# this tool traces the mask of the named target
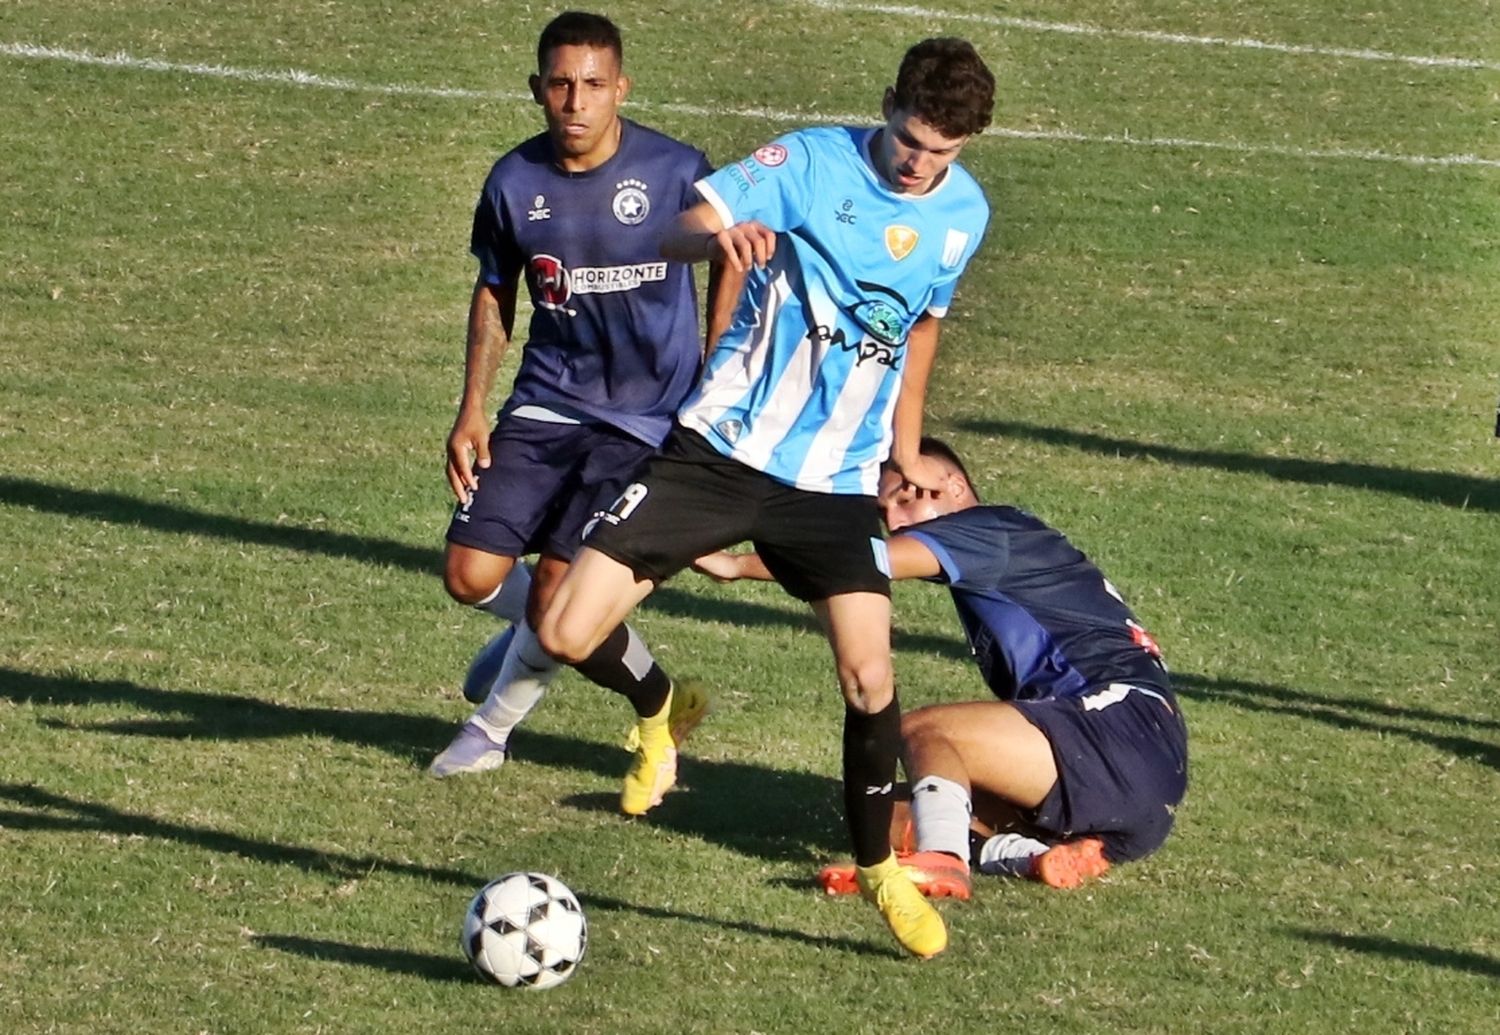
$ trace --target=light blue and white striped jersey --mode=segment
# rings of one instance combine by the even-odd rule
[[[707,359],[702,381],[679,410],[679,422],[702,435],[720,452],[797,488],[827,493],[875,495],[879,468],[890,449],[892,415],[899,390],[908,334],[920,315],[945,316],[959,277],[981,241],[990,211],[977,182],[955,163],[933,189],[921,196],[902,195],[886,185],[868,159],[874,128],[829,127],[793,132],[698,181],[697,189],[728,225],[754,219],[778,233],[775,255],[766,268],[751,271],[731,324]]]

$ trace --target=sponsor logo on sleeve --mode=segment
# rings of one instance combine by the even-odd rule
[[[787,150],[783,145],[772,143],[758,148],[752,153],[755,160],[767,168],[773,168],[779,166],[785,162],[788,156]]]

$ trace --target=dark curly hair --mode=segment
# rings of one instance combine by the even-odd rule
[[[994,77],[971,44],[965,40],[953,37],[939,37],[921,41],[910,48],[904,56],[893,91],[894,108],[916,115],[948,138],[961,138],[980,133],[991,122],[994,98]]]

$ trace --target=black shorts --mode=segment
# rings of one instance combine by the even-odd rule
[[[556,423],[502,415],[490,437],[491,467],[477,471],[479,485],[468,504],[456,506],[447,534],[447,541],[504,556],[516,557],[543,551],[567,560],[576,555],[589,519],[613,501],[654,451],[653,447],[609,425]]]
[[[1048,737],[1060,777],[1030,820],[1040,831],[1063,841],[1087,834],[1103,840],[1106,857],[1115,863],[1142,858],[1161,846],[1174,824],[1174,810],[1184,795],[1187,783],[1187,730],[1172,694],[1157,689],[1114,683],[1075,697],[1013,702],[1023,715]]]
[[[847,592],[874,592],[889,596],[889,564],[875,497],[818,493],[791,487],[716,451],[700,435],[678,427],[642,473],[596,521],[585,543],[631,568],[638,577],[663,582],[701,555],[749,540],[772,574],[787,592],[803,601],[818,601]]]

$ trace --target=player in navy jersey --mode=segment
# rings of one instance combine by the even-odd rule
[[[916,849],[897,856],[919,887],[930,896],[969,898],[971,863],[983,872],[1035,878],[1055,887],[1072,887],[1104,873],[1112,863],[1141,858],[1163,844],[1186,786],[1186,730],[1158,647],[1104,575],[1058,531],[1015,507],[981,505],[960,459],[944,443],[927,438],[921,447],[947,471],[937,493],[920,490],[888,470],[881,485],[893,578],[922,578],[948,585],[979,669],[997,700],[927,706],[905,715],[902,732]],[[717,554],[700,559],[698,569],[720,580],[769,576],[755,554]],[[825,867],[819,880],[830,893],[854,892],[857,884],[853,865]]]
[[[470,248],[480,264],[470,307],[463,397],[447,446],[447,477],[458,503],[446,537],[445,586],[454,599],[516,623],[482,651],[466,679],[465,696],[484,702],[428,770],[438,777],[495,768],[505,760],[508,734],[540,698],[557,665],[535,642],[534,621],[582,540],[584,525],[615,498],[671,428],[675,411],[697,379],[703,352],[691,266],[660,258],[658,242],[677,215],[696,200],[692,184],[711,170],[703,153],[618,115],[629,88],[618,29],[606,17],[567,11],[541,32],[531,90],[545,117],[546,129],[499,158],[487,177],[474,214]],[[633,630],[623,630],[628,647],[622,656],[577,659],[580,672],[654,712],[670,683]],[[495,370],[512,337],[516,303],[523,282],[534,312],[514,383],[491,431],[486,401]],[[677,695],[674,724],[678,739],[702,716],[707,701],[695,686]],[[540,552],[534,580],[518,558]]]
[[[680,216],[661,249],[671,259],[722,262],[745,277],[733,318],[708,355],[703,380],[678,413],[679,426],[647,469],[600,519],[559,587],[537,630],[544,648],[566,662],[623,649],[620,622],[657,585],[708,551],[751,539],[785,590],[812,605],[828,636],[846,705],[843,742],[845,807],[862,887],[905,949],[922,958],[937,954],[948,944],[942,919],[898,866],[888,841],[901,721],[890,669],[888,572],[875,497],[880,465],[888,457],[916,484],[935,484],[936,470],[918,451],[927,380],[955,285],[986,231],[989,207],[977,183],[954,159],[992,117],[994,79],[970,43],[952,38],[925,40],[910,49],[882,102],[883,124],[873,128],[819,128],[787,134],[698,182],[701,201]],[[622,791],[622,810],[639,814],[654,805],[675,778],[667,698],[660,714],[638,723],[639,749]]]

